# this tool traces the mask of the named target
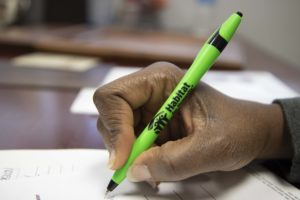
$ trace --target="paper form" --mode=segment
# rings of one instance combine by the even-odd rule
[[[108,183],[111,177],[113,172],[107,169],[106,164],[108,157],[108,153],[104,150],[16,150],[4,151],[0,151],[0,165],[13,168],[22,168],[30,164],[42,166],[54,166],[58,165],[71,166],[75,166],[79,169],[73,173],[66,173],[62,175],[57,175],[9,180],[0,180],[0,199],[7,200],[64,200],[68,199],[77,200],[87,199],[92,200],[97,200],[104,199],[104,194]],[[300,200],[300,191],[288,183],[275,176],[270,172],[259,166],[253,165],[246,168],[231,172],[219,172],[203,174],[186,180],[172,183],[161,183],[158,190],[154,190],[145,183],[131,183],[126,180],[114,191],[110,199],[113,200],[220,200],[246,200],[261,199],[284,200]]]
[[[274,99],[283,98],[287,98],[299,96],[296,92],[291,89],[269,72],[261,71],[208,71],[203,77],[202,81],[208,84],[223,93],[235,98],[247,100],[255,101],[263,103],[271,103]],[[76,113],[97,115],[98,113],[96,108],[93,103],[92,99],[94,92],[97,88],[83,88],[79,93],[72,105],[70,109],[71,113]],[[134,72],[141,69],[140,68],[114,67],[113,66],[100,85],[102,85],[123,76]]]
[[[37,165],[20,167],[11,167],[9,166],[0,168],[0,181],[17,180],[28,178],[40,177],[49,176],[54,176],[67,174],[75,172],[76,168],[72,165],[68,165],[66,166],[59,164],[55,165],[47,165],[41,166]]]
[[[83,163],[77,158],[75,149],[71,154],[66,151],[62,151],[58,154],[62,154],[62,156],[57,156],[57,152],[55,151],[40,150],[40,151],[31,150],[21,151],[13,151],[0,151],[0,183],[3,182],[41,177],[49,177],[54,176],[56,177],[68,175],[72,175],[79,172],[81,170],[85,163]],[[66,163],[65,157],[68,157],[68,161]],[[77,154],[80,156],[80,152]]]

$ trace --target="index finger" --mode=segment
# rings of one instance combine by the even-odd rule
[[[94,101],[99,113],[98,127],[110,152],[110,168],[116,169],[122,166],[128,158],[133,143],[135,138],[134,129],[134,116],[133,111],[143,106],[143,111],[155,112],[170,92],[176,83],[176,81],[169,81],[175,79],[181,70],[173,65],[168,63],[160,62],[161,63],[156,63],[142,70],[114,81],[96,90],[94,97]]]

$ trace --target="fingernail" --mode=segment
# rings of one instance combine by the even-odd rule
[[[137,166],[133,166],[128,170],[127,177],[130,181],[135,182],[143,181],[150,180],[148,181],[152,180],[152,177],[148,168],[146,165],[135,165]]]
[[[107,165],[109,169],[112,169],[113,166],[115,161],[115,151],[113,150],[110,152],[108,164]]]

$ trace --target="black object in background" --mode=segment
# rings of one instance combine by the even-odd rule
[[[29,3],[28,9],[22,11],[18,13],[18,17],[13,24],[21,25],[52,24],[74,24],[85,23],[87,20],[87,8],[88,0],[61,0],[57,1],[53,0],[19,0],[20,2],[25,1]]]
[[[46,0],[44,7],[44,22],[47,23],[74,23],[74,24],[78,23],[82,23],[86,22],[87,9],[86,7],[87,1],[85,0],[61,0],[57,1],[51,0]]]

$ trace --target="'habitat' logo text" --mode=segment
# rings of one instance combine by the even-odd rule
[[[168,105],[167,103],[166,110],[167,110],[172,113],[174,113],[179,105],[183,99],[192,88],[192,85],[190,85],[185,82],[184,82],[183,86],[178,90],[176,94],[172,99],[172,100]]]

